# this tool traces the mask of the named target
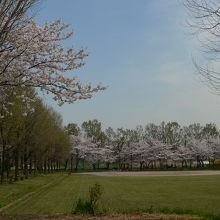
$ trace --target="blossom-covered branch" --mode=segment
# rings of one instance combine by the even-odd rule
[[[53,98],[61,105],[65,103],[72,103],[79,99],[86,99],[91,98],[94,93],[106,88],[100,85],[92,87],[90,84],[84,85],[75,77],[68,77],[66,74],[84,65],[84,59],[88,54],[83,50],[77,50],[73,47],[65,49],[62,43],[73,35],[72,31],[68,31],[68,25],[59,20],[41,26],[36,23],[34,19],[27,16],[25,9],[18,15],[20,16],[13,17],[13,9],[11,13],[3,13],[6,6],[10,8],[13,6],[12,1],[4,1],[0,5],[0,73],[0,86],[1,96],[4,96],[4,89],[8,87],[22,86],[35,87],[39,88],[47,93],[53,94]],[[22,7],[30,7],[34,1],[27,1],[28,4]],[[5,27],[9,27],[7,32]],[[24,3],[22,0],[20,4]]]

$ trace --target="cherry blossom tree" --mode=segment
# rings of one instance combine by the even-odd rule
[[[75,159],[75,170],[79,169],[78,168],[79,162],[81,160],[85,161],[85,160],[90,148],[94,148],[96,146],[90,140],[85,138],[81,136],[78,136],[70,135],[70,139],[71,149],[70,155],[71,159],[70,158],[71,164],[71,172],[73,169],[73,162]]]
[[[78,163],[80,159],[92,164],[94,170],[98,164],[101,163],[106,163],[106,168],[109,168],[109,164],[115,162],[115,157],[113,149],[113,146],[109,145],[107,145],[103,147],[99,147],[99,145],[95,143],[93,143],[90,139],[80,136],[75,136],[71,135],[70,138],[72,147],[71,154],[75,159],[76,166],[78,166]]]
[[[17,7],[16,1],[5,0],[0,2],[0,31],[1,35],[0,40],[0,85],[1,99],[4,99],[6,89],[18,86],[39,88],[44,91],[53,95],[53,99],[58,102],[59,106],[65,103],[72,103],[80,99],[86,99],[91,98],[93,93],[106,89],[100,85],[93,87],[89,84],[83,85],[75,76],[69,77],[65,74],[84,66],[84,60],[87,54],[83,49],[77,50],[73,47],[67,49],[63,46],[63,42],[71,38],[73,32],[68,29],[68,25],[61,20],[57,20],[53,22],[48,22],[42,26],[38,25],[35,20],[27,15],[27,10],[35,1],[28,0],[28,1],[20,0],[21,10],[17,16],[13,16],[13,9]]]
[[[72,148],[75,156],[77,154],[80,158],[93,166],[93,169],[96,169],[96,165],[105,164],[107,169],[113,164],[118,163],[118,168],[121,170],[127,170],[138,169],[142,170],[147,169],[153,169],[157,168],[162,169],[182,167],[204,167],[204,161],[209,161],[209,166],[214,165],[214,161],[220,157],[220,138],[219,138],[216,126],[212,124],[207,124],[203,127],[198,124],[193,124],[182,128],[176,123],[163,123],[160,125],[148,124],[145,130],[139,126],[135,129],[125,129],[121,128],[114,131],[111,127],[105,130],[107,138],[101,148],[98,142],[94,142],[94,138],[91,136],[78,137],[81,141],[75,143]],[[93,129],[89,129],[89,131],[93,131]]]
[[[210,155],[209,156],[209,160],[212,161],[212,165],[214,165],[214,161],[215,159],[219,159],[220,157],[220,138],[218,137],[214,138],[211,138],[209,144],[209,148],[212,148],[210,149],[212,154]]]

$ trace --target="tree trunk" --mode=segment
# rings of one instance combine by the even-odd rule
[[[106,169],[109,170],[109,167],[110,163],[108,161],[106,164]]]
[[[121,159],[119,155],[118,164],[118,168],[120,171],[121,167]]]
[[[50,173],[50,160],[48,158],[47,165],[47,172]]]
[[[71,161],[70,162],[71,166],[70,169],[72,173],[73,171],[73,155],[71,155]]]
[[[15,159],[15,167],[14,180],[17,181],[18,181],[19,171],[19,146],[17,145],[14,153],[15,153],[14,157],[15,155],[14,161]]]
[[[0,133],[1,131],[2,146],[2,150],[1,165],[1,184],[3,184],[4,180],[5,165],[5,157],[6,143],[3,136],[3,129],[1,125]]]
[[[33,167],[32,154],[30,152],[30,156],[28,157],[30,157],[29,162],[29,174],[33,173],[32,172]]]
[[[140,170],[143,170],[143,161],[141,161],[140,164]]]
[[[47,160],[45,158],[44,163],[44,174],[48,173],[47,172]]]
[[[28,161],[27,150],[25,146],[24,160],[24,175],[27,180],[28,178]]]
[[[4,181],[4,177],[5,165],[5,144],[3,140],[2,148],[2,152],[1,165],[1,183],[2,185]]]
[[[66,171],[67,170],[69,158],[65,161],[65,166],[64,170]]]
[[[82,166],[83,164],[83,171],[85,168],[85,159],[83,159],[82,164],[83,162]]]
[[[36,156],[34,153],[34,176],[35,176],[38,168]]]
[[[6,149],[6,163],[5,161],[6,167],[6,176],[8,180],[10,173],[10,158],[9,153]]]
[[[130,166],[132,172],[133,166],[133,155],[131,153],[130,158]]]

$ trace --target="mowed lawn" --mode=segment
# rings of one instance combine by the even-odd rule
[[[47,176],[41,176],[13,184],[0,186],[0,203],[2,206],[32,191],[36,191],[31,197],[26,198],[6,209],[2,212],[9,214],[44,214],[71,213],[76,202],[80,198],[88,198],[89,187],[96,183],[101,184],[104,188],[104,192],[100,204],[100,208],[109,212],[125,212],[141,210],[149,210],[150,207],[154,210],[165,208],[184,210],[191,210],[196,214],[203,214],[207,213],[214,214],[220,214],[220,175],[212,176],[196,176],[174,177],[116,177],[107,177],[77,174],[68,175],[55,174]],[[49,181],[52,183],[48,185]]]

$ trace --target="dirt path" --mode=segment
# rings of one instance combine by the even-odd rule
[[[118,171],[100,172],[94,172],[82,173],[83,175],[87,174],[86,175],[107,176],[201,176],[220,175],[220,170],[206,170],[204,171],[135,171],[137,172],[131,171]]]
[[[112,214],[94,217],[92,216],[81,216],[67,215],[47,216],[36,216],[32,215],[28,216],[0,216],[0,220],[82,220],[80,219],[89,220],[190,220],[202,220],[203,218],[196,216],[183,215],[157,214],[136,213],[130,214]]]

